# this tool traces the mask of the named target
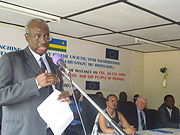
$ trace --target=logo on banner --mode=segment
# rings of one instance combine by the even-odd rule
[[[67,41],[66,40],[62,40],[53,38],[49,43],[49,50],[53,50],[57,51],[66,52],[67,48]]]
[[[106,48],[106,58],[118,60],[119,58],[119,50],[115,50]]]
[[[86,81],[86,89],[89,90],[99,90],[100,88],[100,82],[88,81]]]

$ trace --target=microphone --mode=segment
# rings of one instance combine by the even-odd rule
[[[55,55],[54,55],[52,59],[54,64],[58,66],[60,69],[61,70],[64,72],[69,73],[70,72],[65,63],[64,64],[64,60],[61,55],[57,54]]]

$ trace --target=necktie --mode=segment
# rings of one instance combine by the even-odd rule
[[[40,58],[41,64],[41,68],[44,73],[46,69],[47,70],[46,66],[42,58]],[[52,93],[53,91],[52,85],[50,85],[49,88],[49,92]]]
[[[41,64],[41,68],[44,73],[46,71],[44,70],[48,70],[47,69],[44,62],[42,58],[40,58]]]
[[[145,126],[144,119],[142,113],[143,112],[140,112],[141,124],[143,130],[145,130]]]

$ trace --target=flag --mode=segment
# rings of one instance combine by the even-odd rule
[[[62,40],[53,38],[49,43],[49,50],[53,50],[57,51],[66,52],[67,46],[67,41],[66,40]]]
[[[99,90],[100,88],[100,82],[88,81],[86,81],[86,89],[89,90]]]
[[[119,50],[115,50],[106,48],[106,58],[118,60],[119,58]]]

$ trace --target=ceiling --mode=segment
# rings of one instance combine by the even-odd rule
[[[180,10],[179,6],[180,4],[180,0],[50,0],[42,0],[44,1],[36,0],[1,0],[0,4],[5,3],[13,4],[34,10],[49,14],[54,15],[61,18],[60,24],[53,22],[48,22],[49,27],[51,32],[54,33],[71,37],[79,39],[116,47],[145,53],[154,52],[171,51],[180,49]],[[0,8],[0,23],[6,23],[20,26],[24,27],[26,23],[31,17],[26,15],[13,12],[6,10]]]

